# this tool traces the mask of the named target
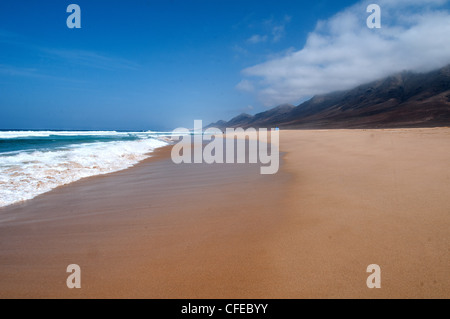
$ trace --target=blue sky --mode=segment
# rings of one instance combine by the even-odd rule
[[[5,0],[0,2],[0,129],[147,129],[164,130],[182,126],[191,128],[194,119],[201,119],[207,123],[221,119],[228,119],[242,112],[255,113],[284,102],[297,103],[326,89],[323,81],[305,71],[307,67],[320,65],[322,76],[350,86],[372,77],[357,77],[352,81],[342,81],[339,77],[351,78],[353,73],[337,75],[329,71],[353,62],[340,58],[317,61],[310,57],[319,55],[314,50],[327,50],[333,52],[345,45],[338,41],[345,35],[347,39],[349,24],[342,21],[352,21],[350,14],[358,15],[364,22],[368,14],[362,10],[364,3],[349,1],[195,0],[102,1],[98,0],[44,1]],[[396,10],[406,12],[401,6],[387,6],[387,25],[396,30],[400,27],[425,29],[428,21],[440,14],[445,33],[448,2],[443,0],[430,0],[426,5],[421,0],[411,0],[413,13],[421,12],[425,5],[431,15],[419,23],[391,17]],[[74,2],[81,7],[81,29],[68,29],[66,7]],[[430,55],[440,65],[446,62],[445,57],[450,56],[444,47],[443,57]],[[411,62],[403,67],[427,69],[418,62]],[[386,65],[376,76],[383,75],[393,67]],[[356,36],[352,43],[358,42],[358,36],[367,38],[366,34],[350,33]],[[301,79],[317,85],[311,87],[301,83]],[[330,90],[344,88],[330,83]],[[384,40],[382,35],[373,33],[369,35]],[[335,25],[344,31],[336,35]],[[349,43],[349,52],[358,52]],[[380,52],[385,61],[389,52]],[[429,29],[424,30],[422,36],[426,36]],[[387,32],[386,37],[392,38],[392,33]],[[320,36],[329,46],[323,45]]]

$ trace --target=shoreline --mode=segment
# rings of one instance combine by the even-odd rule
[[[450,283],[447,274],[450,257],[450,217],[448,213],[450,186],[448,169],[450,128],[431,129],[280,131],[280,151],[284,154],[278,175],[263,176],[259,174],[259,165],[200,164],[176,165],[170,161],[169,145],[154,151],[153,156],[126,170],[87,178],[51,191],[7,212],[12,215],[20,214],[19,220],[0,224],[0,298],[11,298],[301,298],[449,298]],[[82,289],[67,290],[65,266],[78,263],[82,270]],[[375,263],[382,268],[382,289],[368,289],[366,267]]]
[[[8,204],[4,206],[0,206],[0,210],[5,209],[18,205],[22,205],[28,202],[33,200],[38,197],[53,191],[53,190],[70,185],[74,183],[88,179],[106,175],[112,174],[132,168],[137,165],[155,156],[155,152],[162,148],[170,146],[169,142],[167,145],[154,148],[153,150],[145,154],[147,158],[142,159],[128,167],[113,171],[109,172],[103,173],[98,172],[97,174],[86,176],[70,182],[66,184],[61,184],[42,193],[39,193],[32,198],[18,201]],[[0,221],[1,223],[1,218]]]
[[[203,274],[195,269],[202,269],[202,261],[207,259],[214,267],[228,274],[215,279],[217,285],[225,287],[235,284],[229,282],[229,276],[237,276],[242,284],[257,285],[258,280],[249,281],[253,270],[242,272],[241,258],[236,259],[235,254],[245,256],[245,260],[260,259],[259,255],[253,253],[265,239],[271,226],[277,223],[278,214],[274,214],[281,190],[272,190],[269,181],[273,181],[272,176],[260,176],[258,165],[249,164],[235,165],[222,164],[176,165],[170,159],[170,146],[162,149],[154,156],[127,170],[105,175],[92,177],[54,190],[27,203],[8,210],[10,214],[20,213],[22,217],[8,224],[0,224],[0,297],[39,298],[118,298],[122,297],[153,298],[168,298],[176,296],[192,296],[208,298],[209,294],[216,293],[215,285],[206,290],[191,288],[204,279]],[[65,266],[76,262],[82,267],[84,286],[79,291],[67,289],[65,285]],[[234,200],[244,193],[248,193],[245,202]],[[155,286],[153,281],[166,277],[166,282]],[[250,186],[259,184],[268,185],[249,191]],[[17,267],[25,264],[29,265],[18,274]],[[179,264],[186,265],[181,272]],[[104,281],[104,275],[111,278]],[[31,287],[21,287],[29,283]],[[249,267],[256,263],[248,262]],[[220,260],[226,267],[220,266]]]

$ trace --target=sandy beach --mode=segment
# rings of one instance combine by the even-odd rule
[[[0,209],[0,298],[450,298],[450,169],[450,128],[429,129],[286,131],[280,132],[281,168],[277,175],[260,175],[259,165],[251,164],[174,164],[170,158],[170,146],[157,150],[153,157],[129,169],[107,175],[92,177],[56,189],[27,202]],[[66,267],[70,264],[79,264],[82,272],[82,289],[68,289]],[[381,268],[382,289],[368,289],[366,267],[377,263]]]

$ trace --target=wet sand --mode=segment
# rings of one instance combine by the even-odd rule
[[[130,169],[108,175],[93,177],[62,187],[22,204],[0,209],[0,298],[287,298],[450,298],[450,232],[450,128],[437,129],[300,131],[282,131],[280,147],[284,154],[280,172],[275,175],[259,175],[259,165],[239,165],[173,164],[169,157],[170,148],[159,149],[153,157]],[[66,266],[75,263],[81,266],[82,289],[66,288]],[[380,264],[382,289],[368,289],[366,267],[371,264]]]
[[[93,177],[59,188],[23,204],[0,210],[3,221],[0,226],[0,297],[65,298],[200,298],[263,295],[267,265],[258,261],[265,259],[272,229],[277,229],[283,218],[278,210],[284,195],[283,186],[289,178],[287,174],[264,176],[259,174],[259,165],[240,165],[172,164],[168,148],[156,151],[156,156],[130,169],[108,175]],[[82,288],[69,290],[66,285],[66,266],[77,263],[81,268]]]

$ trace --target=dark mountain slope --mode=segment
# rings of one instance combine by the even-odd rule
[[[439,70],[424,74],[405,72],[377,81],[359,86],[351,90],[331,93],[314,97],[296,107],[285,105],[273,109],[253,116],[247,114],[239,116],[228,122],[215,123],[219,128],[232,127],[267,127],[294,128],[381,128],[450,126],[450,65]]]

